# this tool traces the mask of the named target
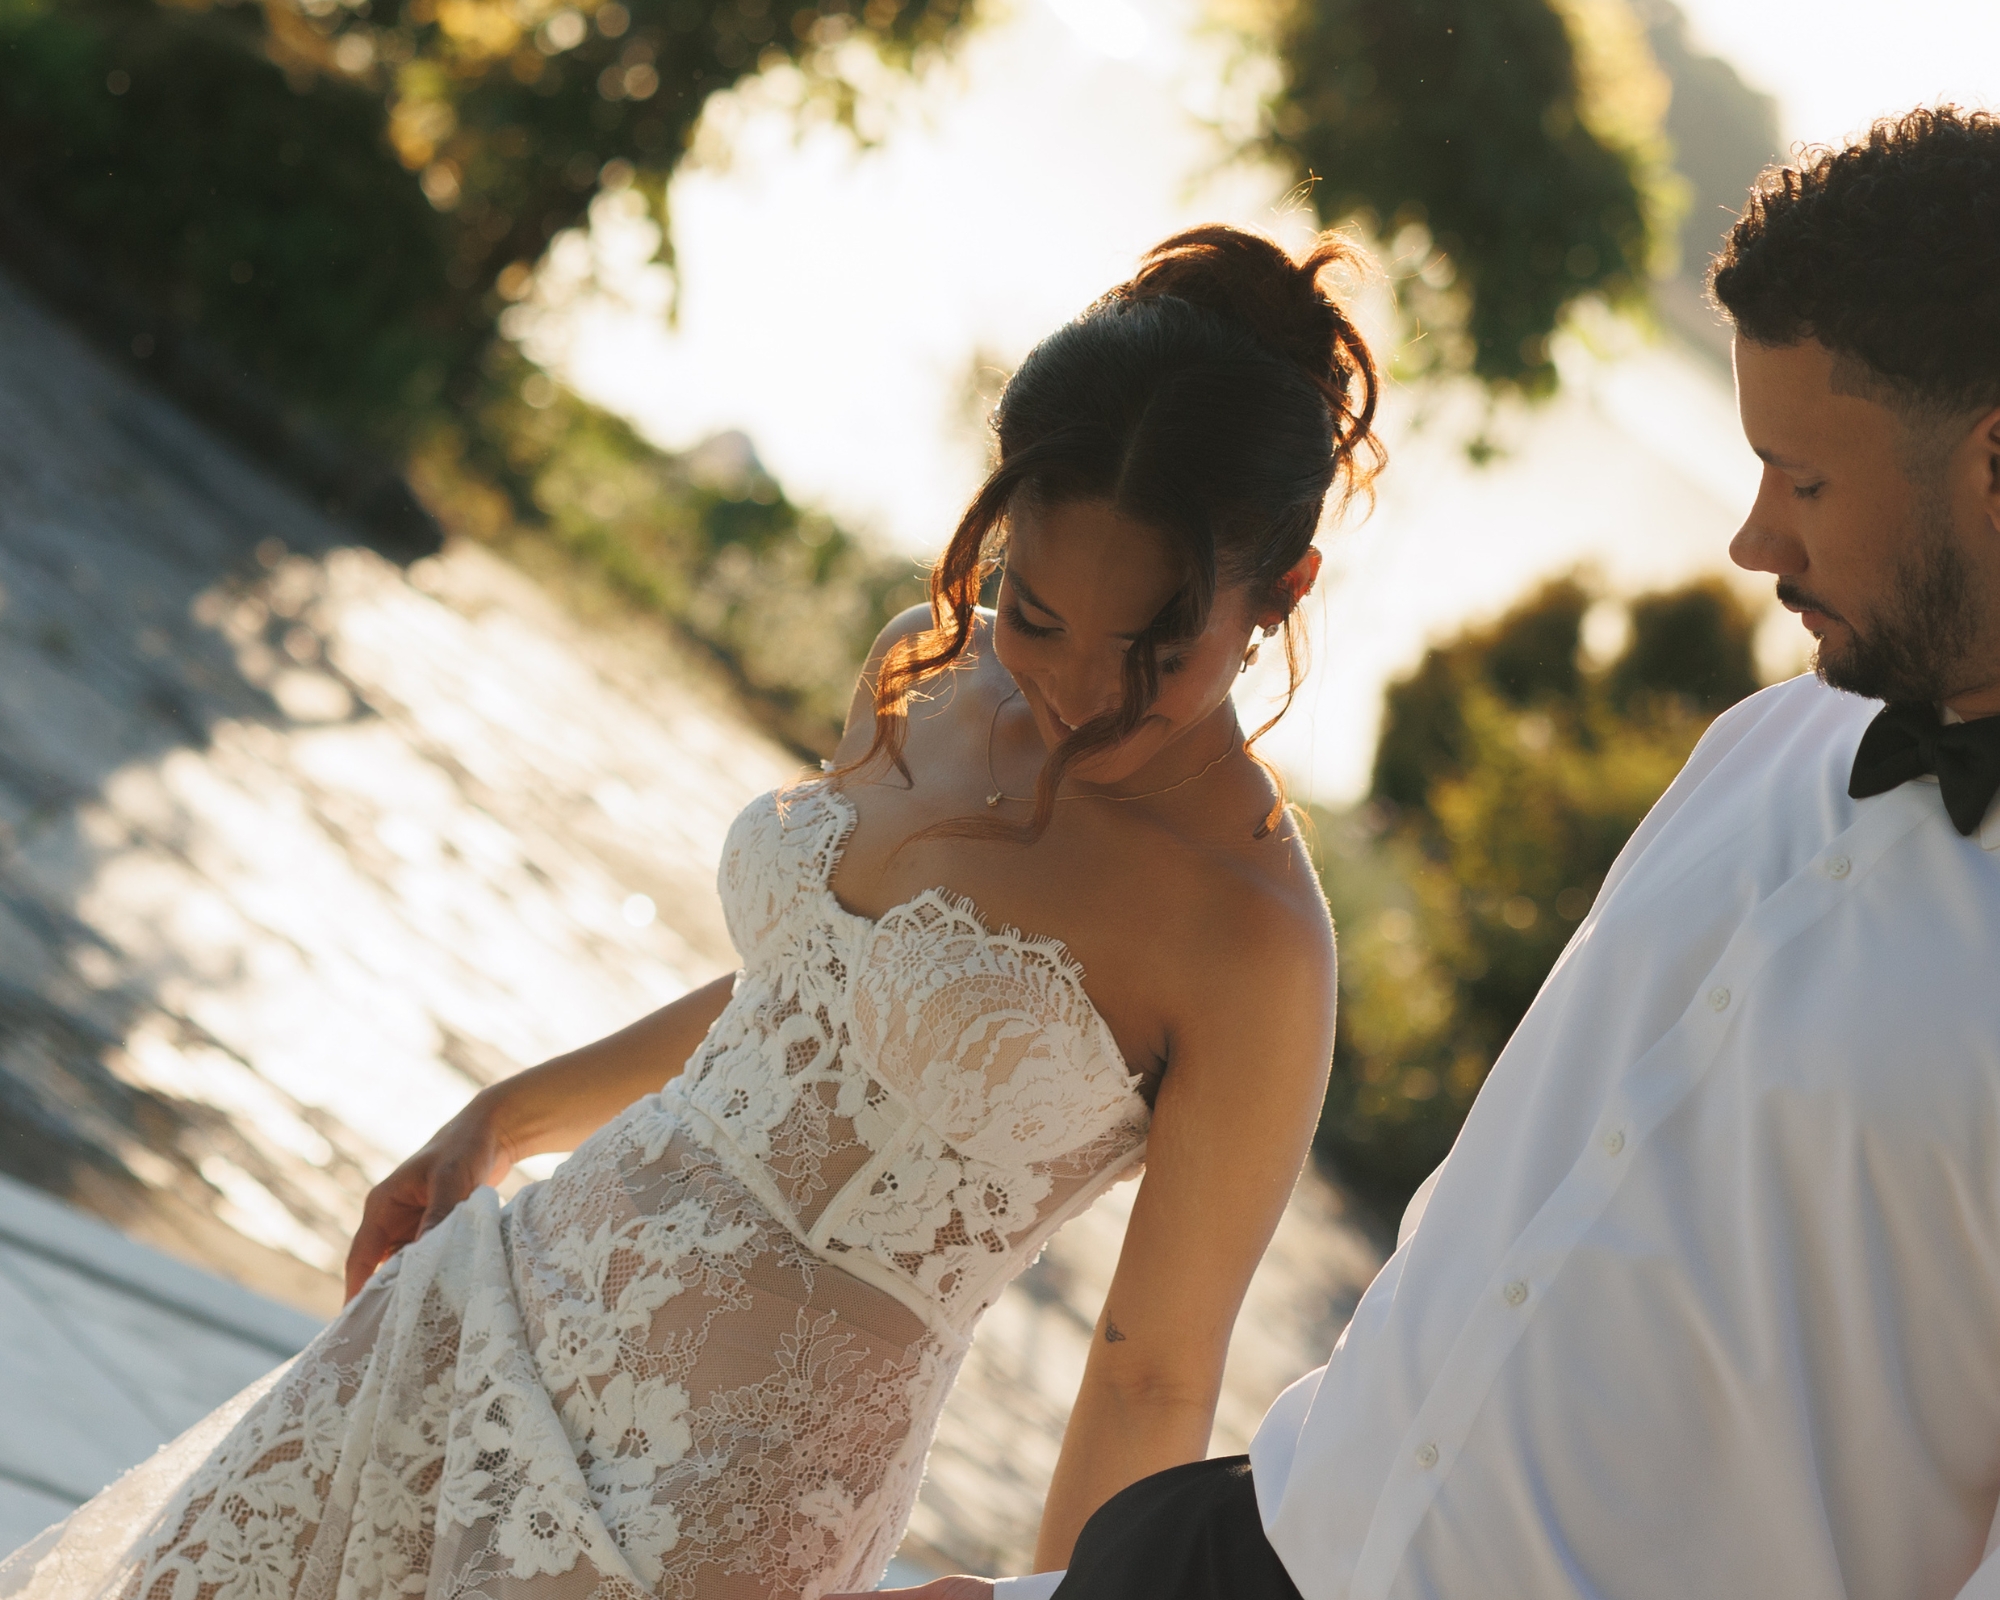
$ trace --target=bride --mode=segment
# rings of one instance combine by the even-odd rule
[[[1146,1168],[1047,1499],[1036,1566],[1061,1567],[1085,1518],[1124,1484],[1205,1452],[1232,1321],[1305,1157],[1329,1062],[1334,998],[1333,934],[1306,851],[1228,696],[1261,641],[1281,632],[1297,686],[1296,607],[1320,569],[1312,541],[1326,498],[1362,487],[1376,462],[1372,360],[1321,275],[1348,253],[1330,239],[1299,261],[1259,236],[1211,226],[1179,235],[1023,362],[995,413],[1001,455],[931,575],[931,604],[896,619],[872,652],[837,759],[822,776],[752,802],[731,829],[719,885],[743,967],[604,1040],[489,1088],[371,1193],[349,1262],[349,1305],[303,1354],[0,1566],[0,1595],[43,1600],[457,1600],[762,1600],[860,1588],[878,1580],[902,1533],[941,1408],[979,1317],[1059,1226],[1119,1178]],[[490,1185],[530,1152],[575,1153],[503,1208]]]

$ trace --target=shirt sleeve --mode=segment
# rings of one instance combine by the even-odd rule
[[[994,1584],[994,1600],[1049,1600],[1066,1574],[1064,1570],[1056,1570],[1019,1577],[997,1579]]]

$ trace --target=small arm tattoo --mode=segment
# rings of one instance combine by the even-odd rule
[[[1105,1341],[1109,1343],[1122,1342],[1127,1339],[1127,1335],[1119,1329],[1115,1322],[1106,1321]]]

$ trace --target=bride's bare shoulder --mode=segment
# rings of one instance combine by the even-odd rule
[[[992,649],[993,613],[981,607],[973,613],[971,637],[962,655],[949,668],[923,683],[911,698],[908,713],[913,733],[921,723],[941,732],[958,728],[960,724],[982,731],[988,726],[1000,701],[1011,695],[1016,687]]]
[[[889,619],[878,634],[867,656],[866,669],[870,675],[877,671],[891,649],[905,640],[913,638],[927,630],[931,626],[932,614],[929,603],[919,603],[908,607]]]
[[[906,712],[913,735],[920,726],[941,732],[963,719],[989,718],[1000,699],[1012,692],[1013,684],[991,649],[993,613],[982,607],[974,611],[972,635],[960,659],[916,688],[908,699]],[[878,634],[860,674],[837,759],[843,762],[856,760],[869,748],[874,736],[875,688],[886,660],[898,644],[918,638],[932,627],[932,613],[928,603],[911,606],[890,619]]]
[[[1228,989],[1264,1005],[1273,989],[1323,988],[1332,982],[1333,932],[1324,892],[1298,815],[1287,806],[1270,832],[1255,836],[1238,824],[1221,840],[1211,835],[1188,853],[1180,874],[1160,873],[1161,893],[1178,893],[1184,915],[1173,920],[1188,931],[1180,948],[1197,989],[1205,994],[1213,986],[1194,977],[1229,970]],[[1253,793],[1245,797],[1267,806],[1278,797]],[[1231,808],[1231,820],[1254,812],[1251,805]]]

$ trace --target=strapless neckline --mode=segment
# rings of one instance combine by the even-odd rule
[[[297,1360],[90,1504],[29,1570],[78,1596],[241,1591],[322,1600],[338,1577],[376,1595],[451,1585],[476,1572],[514,1594],[692,1595],[745,1588],[788,1599],[871,1587],[900,1540],[949,1387],[981,1316],[1062,1224],[1143,1163],[1151,1116],[1062,943],[993,930],[965,900],[931,888],[872,920],[849,912],[831,896],[831,866],[857,812],[836,792],[797,790],[757,797],[732,824],[718,872],[722,908],[743,961],[727,1002],[683,1070],[589,1136],[555,1173],[508,1203],[484,1187],[401,1253]]]
[[[872,917],[852,910],[840,900],[831,883],[846,845],[858,823],[858,812],[850,798],[822,778],[808,780],[798,788],[814,790],[841,819],[841,826],[829,845],[825,872],[815,887],[828,911],[858,928],[876,929],[911,914],[926,904],[941,905],[973,925],[987,941],[1006,941],[1047,958],[1085,1007],[1113,1060],[1125,1074],[1126,1087],[1144,1101],[1146,1076],[1130,1067],[1113,1032],[1089,992],[1084,967],[1064,941],[1055,935],[1031,935],[1009,924],[994,928],[974,900],[940,885],[921,890]]]

